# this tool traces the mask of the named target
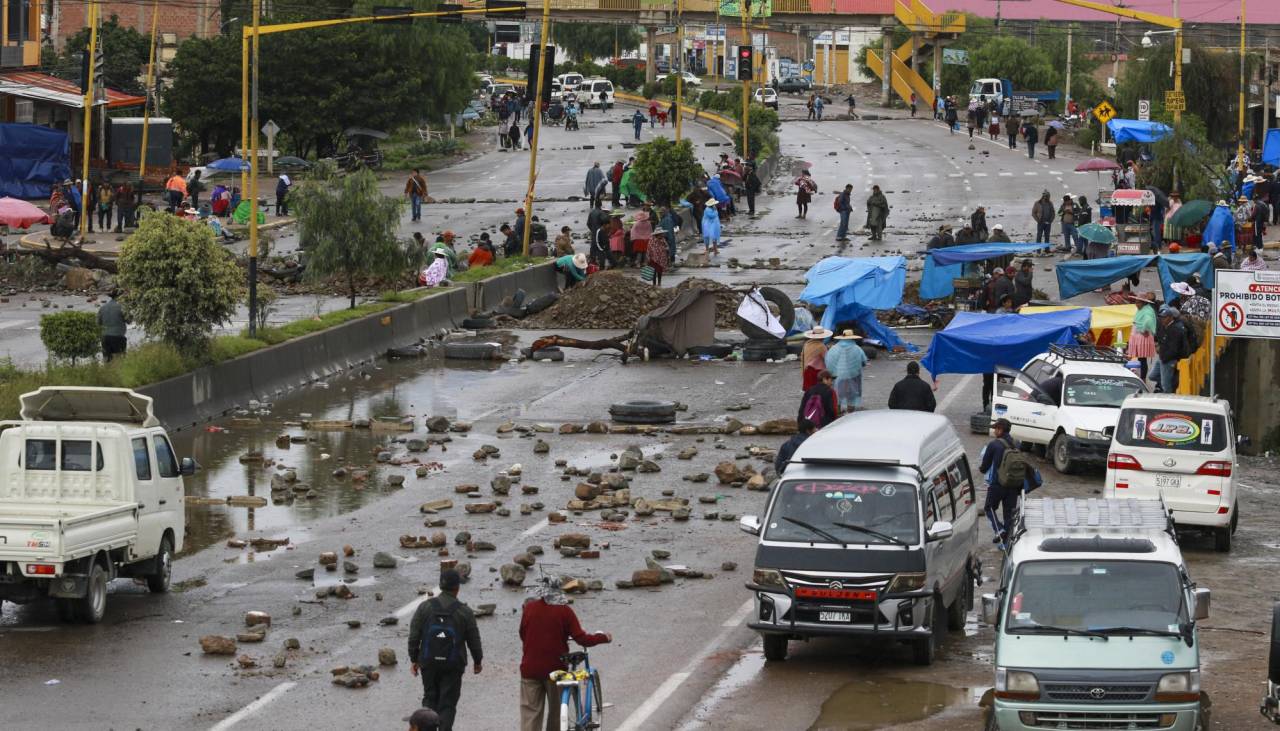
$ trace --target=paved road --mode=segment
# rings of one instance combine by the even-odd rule
[[[513,363],[467,368],[431,360],[379,364],[280,399],[259,426],[182,432],[176,446],[206,467],[187,487],[193,495],[266,494],[269,470],[239,463],[238,456],[252,448],[296,469],[318,498],[256,510],[191,507],[189,548],[174,570],[185,591],[153,597],[127,582],[114,583],[106,623],[96,627],[59,625],[50,605],[4,606],[0,619],[0,652],[23,661],[0,681],[5,696],[33,699],[8,709],[7,724],[16,728],[189,727],[226,729],[391,728],[416,704],[419,685],[409,674],[403,648],[412,609],[439,576],[434,552],[398,548],[398,535],[431,533],[417,507],[426,499],[454,498],[457,484],[486,486],[498,470],[519,462],[538,495],[510,498],[509,506],[540,499],[550,510],[564,505],[578,480],[562,481],[553,459],[602,470],[631,443],[663,457],[661,473],[635,476],[633,495],[658,498],[664,489],[694,500],[695,519],[682,524],[661,516],[610,529],[590,513],[553,526],[542,511],[508,517],[443,511],[448,537],[464,529],[498,547],[472,557],[473,579],[462,591],[466,602],[496,604],[495,616],[481,620],[486,658],[483,674],[465,680],[460,716],[466,728],[511,729],[517,720],[518,610],[528,592],[501,587],[494,570],[519,550],[535,543],[547,551],[535,572],[602,579],[609,589],[578,598],[574,606],[587,627],[613,631],[617,642],[591,652],[605,676],[608,728],[923,728],[940,720],[965,728],[977,727],[976,696],[990,683],[990,632],[975,625],[947,641],[943,661],[926,672],[913,667],[905,648],[828,641],[795,646],[787,663],[765,667],[756,637],[744,627],[754,542],[731,522],[700,519],[707,509],[741,515],[762,508],[761,494],[681,480],[757,445],[774,447],[779,437],[546,436],[551,454],[533,454],[531,440],[498,431],[507,420],[523,426],[603,418],[614,400],[661,396],[689,404],[681,419],[709,423],[725,417],[727,404],[750,403],[737,417],[750,423],[794,413],[800,382],[796,364],[662,362],[629,364],[572,351],[564,364]],[[1039,163],[982,142],[974,149],[931,122],[788,123],[783,132],[785,155],[810,162],[823,188],[809,221],[797,222],[787,197],[765,200],[759,219],[734,221],[726,257],[781,256],[787,266],[804,267],[833,252],[834,213],[823,207],[834,185],[848,179],[859,191],[878,181],[895,204],[884,245],[855,240],[848,251],[918,249],[925,231],[984,202],[1011,231],[1028,232],[1026,211],[1040,188],[1088,194],[1093,181],[1066,171],[1073,162]],[[1221,728],[1245,728],[1254,722],[1252,685],[1263,677],[1258,637],[1265,600],[1250,589],[1270,579],[1276,506],[1263,465],[1247,479],[1238,552],[1224,559],[1197,542],[1187,544],[1193,573],[1215,589],[1215,617],[1206,633],[1206,687],[1219,703]],[[440,414],[474,422],[473,433],[421,456],[440,462],[445,472],[418,480],[410,467],[377,466],[363,489],[329,474],[336,464],[369,465],[373,449],[404,450],[388,435],[361,431],[321,433],[315,442],[278,449],[274,438],[301,418],[406,415]],[[433,175],[433,194],[446,185],[454,196],[516,198],[523,185],[513,153],[492,153],[466,168]],[[239,632],[245,610],[269,611],[274,621],[265,643],[240,646],[260,667],[241,670],[233,659],[201,656],[198,637]],[[293,574],[346,543],[355,550],[357,599],[316,601],[314,590],[335,575],[300,582]],[[711,572],[710,579],[683,579],[657,590],[613,590],[656,547],[672,552],[670,561]],[[967,433],[967,419],[979,401],[977,378],[943,377],[938,407],[960,431],[972,460],[985,440]],[[378,647],[396,648],[401,662],[367,690],[331,686],[328,671],[336,665],[374,663]],[[572,530],[609,544],[597,560],[560,558],[551,540]],[[866,372],[866,406],[881,407],[902,362],[882,358]],[[1047,495],[1092,495],[1100,488],[1098,475],[1051,476]],[[257,553],[224,547],[228,537],[290,537],[291,549]],[[425,228],[478,226],[461,206],[431,206]],[[767,275],[798,289],[799,270],[727,272],[719,268],[697,271],[733,281]],[[573,195],[585,165],[553,157],[557,183],[564,195]],[[372,553],[387,550],[404,559],[397,570],[372,570]],[[500,446],[502,457],[480,465],[470,454],[484,442]],[[291,636],[302,642],[279,670],[270,661]],[[407,475],[405,489],[387,488],[389,474]],[[930,333],[906,330],[903,336],[923,346]],[[699,450],[688,463],[674,458],[687,445]],[[984,560],[988,578],[998,563],[989,548]],[[536,334],[496,335],[507,343]]]

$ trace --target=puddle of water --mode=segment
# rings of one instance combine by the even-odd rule
[[[741,658],[730,667],[716,684],[699,702],[692,712],[693,720],[681,727],[680,731],[692,731],[714,725],[712,721],[715,709],[735,692],[740,690],[763,671],[765,664],[763,652],[758,648],[744,653]]]
[[[882,728],[891,728],[898,724],[921,720],[942,712],[948,707],[973,702],[973,692],[967,688],[960,688],[929,682],[887,679],[883,680],[857,680],[841,686],[822,704],[819,716],[808,731],[869,731]]]

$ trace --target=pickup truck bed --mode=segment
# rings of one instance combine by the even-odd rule
[[[76,506],[33,503],[2,503],[0,507],[0,562],[18,562],[24,574],[26,561],[57,564],[57,576],[62,573],[62,564],[102,550],[110,550],[129,545],[137,539],[137,505],[132,503]]]

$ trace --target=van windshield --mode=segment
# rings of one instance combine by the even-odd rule
[[[919,542],[918,496],[914,485],[895,482],[829,480],[799,480],[780,484],[764,536],[764,540],[825,543],[872,544],[900,544],[913,545]]]
[[[1064,405],[1094,407],[1119,408],[1127,397],[1136,393],[1145,392],[1145,386],[1140,379],[1132,377],[1096,375],[1075,375],[1066,377],[1064,384],[1063,399]]]
[[[1007,632],[1018,634],[1033,633],[1039,629],[1051,627],[1076,632],[1106,632],[1115,628],[1134,628],[1155,633],[1177,633],[1179,624],[1187,621],[1181,577],[1173,564],[1139,561],[1109,560],[1053,560],[1025,562],[1019,567],[1012,585],[1005,627]]]
[[[1125,409],[1121,413],[1115,432],[1115,440],[1125,446],[1187,451],[1220,452],[1228,447],[1228,436],[1224,415],[1183,410],[1141,409]]]

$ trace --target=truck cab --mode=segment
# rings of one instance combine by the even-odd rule
[[[195,473],[195,463],[189,459],[178,460],[167,435],[153,414],[151,399],[127,389],[64,387],[46,387],[21,396],[21,420],[0,422],[0,600],[24,603],[53,597],[64,620],[101,621],[106,608],[106,583],[117,576],[143,578],[153,592],[167,592],[174,554],[181,549],[185,535],[184,476]]]
[[[1003,568],[999,592],[982,596],[982,620],[995,628],[995,675],[986,730],[1015,731],[1067,728],[1113,728],[1194,731],[1202,722],[1197,621],[1208,617],[1210,592],[1192,582],[1176,540],[1168,511],[1159,500],[1027,499]]]

